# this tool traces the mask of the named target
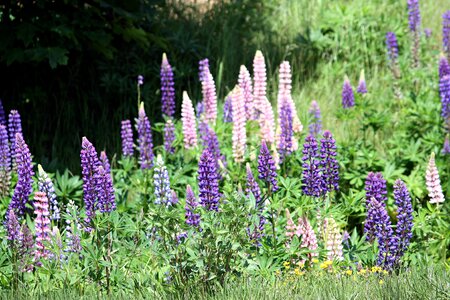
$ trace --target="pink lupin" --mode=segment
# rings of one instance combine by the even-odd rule
[[[196,120],[193,105],[191,100],[188,95],[186,91],[184,91],[183,94],[182,110],[181,112],[183,128],[184,147],[187,149],[191,149],[197,147],[197,141]]]
[[[233,120],[232,142],[232,146],[233,156],[236,162],[243,162],[246,145],[246,130],[245,101],[241,89],[237,84],[232,93]]]
[[[255,119],[259,119],[264,112],[266,104],[266,87],[267,83],[266,82],[267,78],[266,71],[266,67],[264,57],[261,51],[257,50],[253,62],[253,81],[254,85],[253,94],[253,99],[255,115]]]

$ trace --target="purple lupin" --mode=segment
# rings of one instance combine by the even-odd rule
[[[342,90],[342,105],[344,109],[347,109],[352,107],[355,105],[354,98],[353,88],[352,87],[349,79],[346,75],[345,77]]]
[[[22,127],[20,115],[18,111],[16,110],[11,110],[8,121],[8,130],[10,143],[10,147],[12,163],[13,169],[15,169],[16,163],[16,154],[15,156],[16,150],[16,145],[15,147],[16,139],[16,134],[18,133],[22,135]]]
[[[190,185],[187,185],[186,190],[186,199],[185,212],[186,224],[193,227],[199,227],[200,223],[200,214],[195,212],[197,206],[199,205],[195,195]]]
[[[0,198],[1,198],[9,194],[10,189],[11,177],[11,156],[7,131],[6,126],[0,123]]]
[[[364,232],[368,241],[372,241],[376,238],[375,226],[376,221],[372,218],[374,214],[371,210],[373,206],[369,205],[373,198],[377,202],[384,206],[387,199],[387,192],[386,181],[381,173],[377,173],[369,172],[369,173],[366,179],[365,185],[366,197],[367,217],[366,221],[364,225]]]
[[[215,160],[210,152],[208,148],[204,149],[199,161],[198,174],[199,194],[200,204],[208,210],[213,210],[218,211],[219,202],[220,198],[219,187],[219,176],[217,168],[217,164]]]
[[[320,158],[320,167],[322,175],[322,179],[323,185],[322,190],[326,192],[330,192],[339,189],[339,165],[336,159],[337,154],[336,151],[336,143],[330,131],[326,130],[323,135],[323,138],[321,139]]]
[[[153,145],[151,127],[150,122],[145,112],[143,103],[141,103],[139,110],[139,117],[137,122],[138,142],[140,155],[139,158],[139,163],[142,170],[149,169],[153,167],[154,154],[153,153]]]
[[[264,181],[270,191],[275,192],[278,190],[278,186],[276,168],[275,162],[272,157],[266,144],[264,140],[262,142],[258,159],[258,174],[259,172],[258,178]]]
[[[89,140],[85,136],[82,139],[82,148],[80,153],[82,174],[83,184],[83,199],[85,204],[86,214],[86,222],[89,223],[91,219],[95,214],[96,207],[97,189],[97,182],[96,173],[98,168],[101,164],[98,158],[98,156],[95,148]]]
[[[165,53],[163,53],[161,68],[160,75],[161,79],[162,109],[163,114],[169,117],[173,117],[175,110],[175,99],[174,78],[173,71]]]
[[[2,103],[2,101],[0,98],[0,125],[8,126],[7,125],[7,123],[5,111]]]
[[[166,152],[170,154],[174,154],[175,152],[174,142],[175,140],[175,128],[173,123],[171,119],[168,119],[165,124],[164,129],[164,148]]]
[[[413,217],[412,213],[413,213],[411,198],[408,190],[406,184],[401,180],[399,179],[395,181],[394,188],[394,195],[395,203],[397,207],[397,224],[395,232],[396,236],[398,240],[398,247],[395,255],[396,265],[398,262],[408,248],[412,237]]]
[[[302,154],[303,152],[302,163],[303,170],[302,173],[302,188],[303,194],[308,196],[319,197],[323,195],[323,188],[324,184],[322,176],[320,172],[320,158],[319,158],[317,141],[313,135],[308,135],[305,140],[303,147]]]
[[[122,150],[122,155],[127,157],[131,157],[134,155],[133,144],[133,133],[131,124],[130,120],[125,120],[121,122],[121,130]]]

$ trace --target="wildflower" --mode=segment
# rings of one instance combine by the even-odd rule
[[[54,186],[51,180],[40,164],[38,166],[38,185],[39,191],[45,193],[50,203],[50,219],[53,220],[58,221],[60,218],[60,213],[59,206],[56,195],[55,191]]]
[[[450,153],[450,143],[449,136],[448,134],[445,138],[443,148],[441,153],[444,155],[449,155]]]
[[[368,93],[367,92],[366,82],[365,79],[364,70],[361,70],[359,82],[357,89],[357,93],[364,94]]]
[[[261,140],[269,144],[273,144],[275,141],[275,119],[273,110],[271,104],[267,98],[264,98],[264,102],[263,100],[260,106],[261,110],[259,118],[259,122],[261,130]]]
[[[190,185],[187,185],[186,190],[186,199],[185,212],[186,224],[187,224],[194,227],[198,227],[200,223],[200,214],[196,213],[195,212],[196,207],[198,206],[198,202],[194,193]]]
[[[322,124],[320,108],[316,100],[312,100],[310,107],[308,112],[310,117],[311,122],[309,126],[309,134],[312,135],[317,138],[318,135],[321,134],[322,130]]]
[[[214,123],[217,117],[217,106],[216,89],[214,80],[207,65],[204,65],[204,70],[202,71],[201,78],[202,92],[203,98],[203,102],[205,106],[205,116],[207,121]]]
[[[236,162],[244,162],[244,157],[246,145],[246,132],[245,102],[240,86],[236,86],[233,91],[232,95],[233,117],[233,125],[232,144],[233,156]]]
[[[181,111],[183,127],[184,143],[184,147],[187,149],[191,149],[197,147],[197,140],[196,123],[193,106],[191,101],[186,91],[184,91],[183,94],[182,113]]]
[[[125,156],[132,157],[134,153],[133,146],[133,133],[131,124],[130,120],[125,120],[121,122],[121,130],[122,148],[122,152],[123,156]]]
[[[200,138],[202,142],[202,146],[205,148],[208,148],[212,156],[213,156],[217,163],[218,163],[219,159],[224,161],[225,159],[222,155],[220,150],[218,138],[214,130],[209,126],[207,122],[203,121],[199,123],[199,132]]]
[[[432,34],[432,32],[431,28],[425,28],[424,31],[425,36],[428,40],[431,36]]]
[[[11,179],[11,156],[6,125],[0,124],[0,198],[1,198],[9,194]]]
[[[293,145],[293,124],[292,113],[291,108],[285,97],[283,102],[282,100],[282,106],[280,112],[280,125],[281,131],[279,137],[278,151],[280,156],[280,162],[283,162],[285,158],[292,152]]]
[[[402,180],[399,179],[395,181],[394,188],[394,195],[395,203],[397,207],[397,224],[395,232],[396,236],[398,239],[398,247],[395,254],[397,262],[407,249],[410,243],[412,236],[413,219],[412,212],[413,212],[410,195],[406,185]]]
[[[173,117],[175,110],[175,100],[174,77],[172,68],[169,62],[165,53],[163,53],[160,73],[161,83],[161,92],[162,96],[161,100],[162,106],[162,110],[163,114],[169,117]]]
[[[349,269],[345,271],[345,274],[349,276],[350,276],[354,273],[353,272],[351,269]]]
[[[79,221],[78,208],[74,203],[73,200],[69,200],[66,209],[67,218],[66,216],[65,238],[65,242],[66,248],[65,246],[64,252],[69,253],[80,253],[82,249],[81,244],[81,240],[80,236],[81,228]]]
[[[430,199],[430,203],[434,204],[435,203],[443,203],[445,199],[443,194],[438,171],[437,167],[435,163],[435,154],[433,153],[432,152],[426,172],[426,184]]]
[[[297,227],[293,221],[289,211],[290,210],[286,209],[286,218],[287,220],[285,228],[285,234],[291,241],[292,237],[296,234]]]
[[[11,201],[9,205],[8,210],[13,210],[18,218],[22,217],[25,214],[26,206],[29,197],[32,191],[32,177],[34,174],[32,165],[31,156],[28,146],[25,142],[21,134],[17,133],[15,137],[15,149],[16,161],[18,177],[17,183]]]
[[[96,208],[102,213],[107,213],[111,212],[116,209],[114,190],[112,181],[111,174],[103,165],[99,165],[96,170],[95,178],[96,182],[96,188],[95,186],[97,199]]]
[[[167,206],[172,205],[172,192],[171,194],[169,175],[166,167],[160,155],[158,155],[155,166],[153,178],[154,178],[155,198],[155,204],[163,204]]]
[[[249,164],[247,162],[246,166],[247,178],[246,185],[246,189],[245,191],[248,198],[252,193],[256,201],[256,207],[260,209],[263,204],[262,201],[260,188],[254,177],[251,169]]]
[[[138,86],[142,86],[144,83],[144,77],[142,75],[138,75],[137,78],[137,82]]]
[[[225,99],[223,111],[223,120],[226,124],[227,123],[233,122],[233,117],[232,98],[232,94],[230,93]]]
[[[328,260],[344,260],[343,255],[342,236],[340,232],[339,228],[336,222],[333,218],[325,218],[323,228],[324,226],[324,239],[326,247]]]
[[[199,61],[199,78],[200,82],[201,82],[205,80],[209,71],[209,61],[206,57],[205,59]]]
[[[346,109],[354,106],[355,105],[354,98],[353,89],[347,76],[345,76],[344,82],[342,90],[342,105],[344,109]]]
[[[139,159],[139,163],[142,170],[149,169],[153,167],[153,158],[154,160],[151,126],[148,118],[146,115],[143,102],[141,102],[139,109],[139,117],[137,122],[138,142],[140,155]]]
[[[49,252],[45,244],[51,241],[49,233],[50,233],[49,223],[50,225],[48,206],[48,200],[45,193],[41,192],[36,192],[34,199],[34,205],[36,217],[35,220],[36,241],[35,246],[36,249],[35,256],[37,262],[37,266],[41,264],[40,260],[48,258]]]
[[[179,201],[178,197],[175,191],[173,190],[171,190],[171,197],[172,205],[176,205]]]
[[[16,135],[17,133],[21,135],[22,135],[22,127],[20,115],[18,111],[16,110],[11,110],[8,120],[8,129],[10,144],[11,159],[12,161],[13,169],[15,169],[16,163],[16,150],[17,148],[15,144],[16,142]]]
[[[301,133],[303,129],[303,126],[300,121],[298,117],[297,111],[291,94],[292,86],[292,78],[291,69],[290,65],[288,61],[283,61],[280,66],[279,73],[279,82],[278,99],[278,116],[281,117],[281,109],[284,101],[287,101],[290,107],[292,118],[292,126],[294,133]],[[281,118],[279,118],[279,122],[281,122]]]
[[[208,210],[213,210],[218,211],[218,207],[220,198],[219,187],[219,177],[217,169],[217,164],[208,149],[205,149],[202,154],[200,158],[198,172],[199,192],[200,204]]]
[[[175,138],[175,128],[173,123],[171,119],[168,119],[165,124],[164,131],[164,147],[166,152],[170,154],[174,154],[175,152],[174,144]]]
[[[408,0],[408,8],[409,26],[413,41],[412,52],[413,61],[412,66],[414,68],[418,67],[419,59],[419,47],[420,35],[419,37],[421,18],[420,14],[419,1],[417,0]]]
[[[266,71],[266,67],[263,55],[261,51],[257,50],[253,62],[253,71],[254,79],[253,77],[254,87],[253,96],[254,100],[255,110],[255,118],[259,118],[261,114],[263,114],[265,110],[266,92],[266,82],[267,78]]]
[[[110,163],[108,159],[105,151],[101,151],[100,154],[100,162],[104,169],[106,173],[110,174],[111,172],[111,168]]]
[[[0,125],[4,125],[6,128],[7,124],[7,121],[6,116],[2,102],[1,98],[0,101]]]
[[[322,194],[322,187],[324,186],[323,179],[320,173],[320,161],[318,153],[318,149],[316,140],[313,135],[308,135],[305,140],[304,147],[302,151],[303,155],[302,159],[303,163],[302,165],[303,169],[302,184],[302,190],[305,195],[316,197],[320,197]]]
[[[263,141],[261,145],[260,152],[258,159],[258,174],[259,172],[258,178],[266,182],[268,189],[275,193],[278,189],[277,180],[277,176],[275,163],[269,151],[265,142]]]
[[[239,74],[238,83],[239,86],[242,93],[242,96],[244,100],[245,113],[245,117],[248,121],[249,120],[254,118],[254,106],[253,97],[252,84],[250,74],[247,69],[244,65],[241,65]]]
[[[365,183],[366,197],[367,217],[364,226],[364,232],[368,241],[372,242],[375,238],[375,221],[371,218],[375,216],[371,209],[373,206],[369,203],[374,199],[378,202],[384,207],[387,200],[387,191],[386,182],[381,173],[376,173],[370,172],[367,177]]]
[[[311,252],[307,254],[307,255],[310,261],[313,258],[318,256],[317,249],[318,248],[317,239],[314,231],[308,220],[304,215],[303,217],[298,219],[298,224],[296,232],[296,234],[299,238],[301,235],[301,248],[305,248],[309,250]]]
[[[12,243],[13,247],[17,247],[19,243],[19,240],[21,236],[20,225],[15,213],[14,214],[14,210],[10,210],[8,211],[7,220],[5,224],[6,226],[7,239]]]
[[[326,130],[323,135],[323,139],[321,139],[320,158],[320,168],[322,175],[322,182],[323,184],[322,191],[329,192],[339,189],[339,165],[336,159],[337,154],[335,141],[330,131]]]
[[[444,13],[442,17],[443,19],[442,25],[443,29],[442,28],[443,44],[443,49],[446,54],[447,54],[447,59],[450,60],[450,10]]]
[[[82,147],[80,155],[81,161],[82,176],[83,182],[83,199],[85,204],[87,219],[86,217],[86,222],[89,223],[95,212],[96,206],[97,191],[96,188],[97,183],[95,178],[97,170],[100,164],[95,147],[92,144],[86,137],[82,137]]]
[[[379,284],[382,285],[384,284],[384,282],[381,278],[381,280],[379,280]]]
[[[386,39],[387,51],[389,62],[389,66],[393,75],[396,80],[400,79],[400,70],[398,64],[398,44],[396,35],[392,32],[388,32],[386,35]],[[396,91],[398,97],[400,98],[400,94],[401,94],[397,86],[396,89],[395,87]]]
[[[205,110],[204,102],[202,101],[200,101],[196,103],[196,107],[195,108],[196,114],[195,114],[197,118],[199,118],[204,114]]]
[[[283,264],[284,268],[288,270],[289,268],[290,270],[290,262],[288,261],[287,261],[283,262]]]
[[[18,255],[20,259],[19,263],[19,267],[22,272],[30,272],[33,270],[33,266],[31,257],[37,255],[31,251],[36,250],[34,239],[32,234],[27,224],[26,223],[21,225],[21,232],[19,240]],[[39,230],[35,227],[36,232]]]
[[[450,75],[447,75],[441,78],[439,86],[440,88],[441,104],[442,108],[441,110],[441,114],[448,128],[450,129]]]
[[[448,61],[446,57],[442,54],[440,55],[439,64],[439,78],[441,83],[442,78],[447,75],[450,75],[450,66]]]

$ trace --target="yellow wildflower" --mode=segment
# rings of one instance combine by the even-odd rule
[[[351,274],[352,276],[352,270],[346,270],[345,273],[346,274],[350,276]]]
[[[317,263],[320,261],[316,258],[313,258],[312,261],[312,263]]]
[[[382,280],[380,280],[379,283],[381,285],[385,282]]]

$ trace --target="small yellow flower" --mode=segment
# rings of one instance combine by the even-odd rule
[[[294,269],[294,271],[295,275],[300,276],[304,274],[304,272],[303,272],[298,268]]]
[[[305,262],[303,261],[299,261],[297,264],[299,268],[303,268],[305,266]]]
[[[322,269],[325,269],[329,266],[327,264],[323,263],[321,263],[319,267]]]
[[[275,273],[277,276],[281,275],[281,271],[280,270],[276,270]]]
[[[345,273],[346,274],[350,276],[350,274],[351,276],[353,272],[352,271],[352,270],[346,270]]]
[[[384,270],[382,271],[384,275],[388,275],[388,271]]]
[[[361,269],[362,270],[358,271],[358,274],[361,275],[365,275],[367,271],[366,269]]]
[[[324,264],[327,264],[325,265],[329,266],[333,264],[333,261],[329,260],[325,261]]]
[[[380,280],[379,283],[381,285],[385,282],[382,280]]]
[[[316,258],[313,258],[312,261],[313,263],[317,263],[320,261]]]

